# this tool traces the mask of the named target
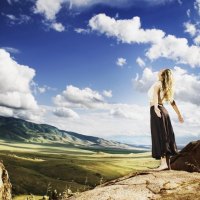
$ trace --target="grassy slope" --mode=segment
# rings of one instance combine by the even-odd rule
[[[52,188],[56,189],[61,193],[67,185],[74,192],[78,190],[81,191],[94,187],[100,183],[100,180],[103,176],[103,181],[114,179],[124,175],[130,172],[146,169],[158,165],[158,161],[153,160],[151,157],[150,152],[144,153],[131,153],[117,152],[109,150],[109,153],[103,152],[102,148],[100,152],[94,151],[69,147],[62,145],[53,145],[18,143],[11,143],[0,140],[0,157],[8,171],[13,188],[13,193],[16,194],[30,194],[28,193],[43,195],[46,193],[48,183],[52,184]],[[87,182],[85,185],[86,178],[87,176]]]

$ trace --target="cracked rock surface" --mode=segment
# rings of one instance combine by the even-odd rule
[[[12,192],[11,194],[12,185],[11,185],[7,170],[5,168],[5,166],[4,166],[2,161],[0,161],[0,200],[11,200],[12,198]]]
[[[183,200],[189,199],[196,200],[200,200],[200,173],[196,172],[192,172],[192,173],[184,171],[168,170],[162,171],[145,171],[134,174],[133,173],[105,183],[91,190],[83,192],[80,194],[68,198],[66,199],[73,200],[134,200],[141,200],[160,199],[168,200],[172,199],[174,200],[178,199]]]

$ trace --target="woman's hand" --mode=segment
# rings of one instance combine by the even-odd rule
[[[160,108],[154,108],[154,110],[158,117],[161,117],[161,113],[159,109]]]
[[[183,118],[179,113],[178,118],[179,122],[182,123],[184,122],[184,119]]]

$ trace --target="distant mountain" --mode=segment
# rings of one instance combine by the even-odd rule
[[[110,140],[106,140],[102,138],[91,136],[84,135],[73,132],[62,130],[59,129],[53,126],[46,124],[38,124],[26,121],[21,119],[10,117],[6,117],[0,116],[0,139],[9,140],[11,140],[23,142],[46,143],[55,143],[66,144],[74,146],[83,147],[94,147],[123,149],[138,150],[144,150],[144,148],[137,147],[132,145],[122,143]]]

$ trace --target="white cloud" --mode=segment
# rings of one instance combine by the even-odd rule
[[[94,5],[101,4],[107,5],[115,7],[125,8],[131,6],[133,6],[139,4],[143,4],[143,6],[156,5],[158,5],[172,2],[175,0],[114,0],[116,1],[110,0],[106,0],[108,1],[102,0],[70,0],[66,0],[66,2],[70,2],[70,9],[75,8],[81,8],[90,7]]]
[[[200,53],[200,47],[193,45],[189,46],[187,38],[178,38],[173,35],[166,35],[162,30],[156,29],[141,29],[140,17],[134,17],[131,19],[116,20],[115,18],[112,18],[101,13],[92,17],[89,21],[89,25],[93,31],[96,31],[109,37],[113,37],[117,39],[117,41],[121,41],[123,43],[127,43],[129,44],[134,43],[138,43],[151,44],[147,51],[145,55],[152,61],[163,57],[174,61],[178,64],[181,63],[190,65],[191,67],[195,67],[200,66],[200,59],[199,61]]]
[[[147,68],[144,68],[143,72],[140,78],[138,73],[137,75],[136,73],[136,77],[133,79],[132,80],[133,85],[135,89],[141,92],[147,92],[147,91],[149,88],[153,83],[153,82],[157,80],[157,72],[153,72],[152,69],[145,67]]]
[[[72,85],[70,85],[66,87],[66,89],[61,93],[63,94],[58,94],[57,96],[53,98],[54,104],[60,107],[74,108],[78,108],[97,109],[105,108],[106,104],[102,95],[98,92],[91,89],[87,87],[83,89],[79,89],[79,88]]]
[[[153,44],[150,48],[146,53],[146,55],[149,59],[154,60],[155,60],[162,57],[165,58],[176,61],[176,63],[188,64],[192,67],[200,66],[200,59],[199,61],[200,53],[200,48],[197,46],[193,45],[189,46],[188,44],[188,40],[185,38],[176,38],[176,37],[172,35],[169,35],[164,38],[159,43]]]
[[[197,11],[200,16],[200,0],[196,0],[194,3],[194,7]]]
[[[142,58],[139,57],[136,59],[136,63],[141,67],[145,67],[146,64],[145,63]]]
[[[145,107],[140,106],[135,104],[131,105],[127,104],[110,104],[110,115],[112,115],[116,117],[125,118],[135,120],[139,120],[137,121],[141,120],[141,122],[144,118],[144,115],[143,114],[145,110]]]
[[[8,52],[3,49],[0,49],[0,110],[0,114],[4,116],[10,116],[20,118],[37,122],[40,121],[41,117],[46,111],[40,107],[34,97],[31,90],[31,84],[35,75],[35,70],[28,66],[22,65],[18,63],[12,58]]]
[[[56,16],[59,12],[62,7],[62,4],[66,1],[62,0],[37,0],[34,9],[34,13],[36,14],[40,14],[44,15],[44,17],[46,21],[43,21],[43,23],[56,31],[61,32],[65,31],[65,28],[62,23],[58,22],[56,22]]]
[[[57,117],[71,118],[78,119],[79,117],[79,115],[71,109],[63,107],[56,107],[58,108],[54,108],[53,111],[54,115],[59,116]]]
[[[195,36],[195,35],[197,31],[195,24],[193,24],[189,22],[185,22],[184,24],[185,30],[185,32],[189,33],[191,36]]]
[[[60,23],[55,22],[51,24],[51,28],[59,32],[61,32],[65,31],[65,27]]]
[[[44,15],[47,20],[54,20],[56,17],[56,15],[60,10],[62,6],[61,5],[63,2],[63,0],[37,0],[35,5],[34,12],[35,13],[39,13]]]
[[[49,123],[60,128],[61,129],[68,130],[88,135],[107,138],[109,137],[113,137],[117,138],[118,136],[131,137],[133,138],[133,141],[129,140],[128,143],[134,142],[134,137],[141,137],[142,139],[139,144],[146,143],[151,144],[150,131],[150,109],[148,105],[144,106],[132,104],[111,104],[110,107],[111,108],[110,112],[89,112],[80,113],[80,119],[68,119],[66,124],[66,119],[62,117],[57,118],[53,115],[45,116],[45,120]],[[179,109],[184,118],[184,124],[179,124],[177,116],[175,112],[169,105],[165,105],[170,115],[176,138],[182,138],[186,137],[188,138],[194,136],[200,136],[200,124],[198,119],[200,118],[199,112],[200,106],[189,103],[179,101],[178,104]]]
[[[40,86],[39,84],[33,81],[31,81],[31,84],[30,84],[32,92],[35,94],[39,94],[38,93],[42,94],[48,91],[55,91],[58,89],[56,88],[55,88],[45,85]]]
[[[90,29],[76,28],[74,30],[75,32],[85,34],[90,33]]]
[[[121,67],[122,67],[127,64],[127,62],[125,58],[118,58],[116,62],[116,65],[120,66]]]
[[[175,92],[174,96],[178,101],[187,102],[200,106],[200,100],[199,102],[200,96],[200,75],[189,74],[187,70],[183,69],[180,67],[175,66],[172,70],[173,72],[175,83]],[[147,68],[146,67],[143,71],[141,78],[137,75],[135,79],[132,79],[133,85],[135,89],[140,91],[142,92],[146,92],[157,78],[157,71],[153,72],[151,69]]]
[[[46,92],[46,88],[44,87],[39,87],[38,89],[40,93],[45,93]]]
[[[200,45],[200,35],[198,35],[198,36],[194,38],[194,42],[196,45]]]
[[[159,42],[163,38],[165,34],[162,30],[154,29],[147,29],[145,30],[141,28],[141,25],[140,18],[136,16],[131,19],[117,20],[108,16],[107,17],[104,13],[100,13],[100,14],[93,16],[89,21],[89,25],[93,31],[97,31],[109,37],[114,37],[119,41],[123,43],[155,43]]]
[[[107,97],[112,97],[112,91],[110,90],[104,90],[103,93],[104,96]]]
[[[30,83],[35,75],[35,70],[27,66],[18,64],[16,61],[11,58],[10,54],[3,49],[0,49],[0,105],[16,108],[32,109],[37,108],[37,103],[32,94],[31,93],[30,87]]]

